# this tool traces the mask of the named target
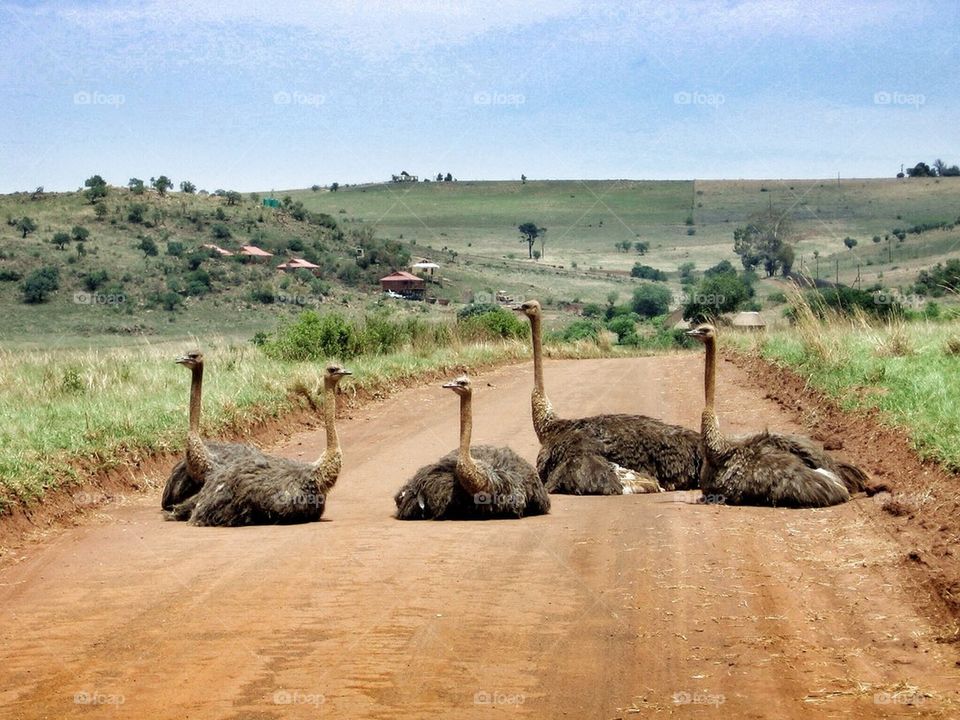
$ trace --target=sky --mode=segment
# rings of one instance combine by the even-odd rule
[[[678,179],[892,177],[904,163],[960,160],[960,2],[831,1],[584,2],[579,0],[347,1],[234,0],[229,3],[178,0],[29,2],[0,2],[0,191],[77,189],[94,173],[117,185],[162,174],[207,189],[265,190],[382,181],[403,170],[424,177],[449,172],[460,180],[533,179]]]

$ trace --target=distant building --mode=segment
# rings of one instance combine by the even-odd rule
[[[380,279],[381,288],[384,292],[391,291],[409,299],[422,300],[425,293],[425,280],[405,271],[397,271]]]
[[[441,267],[437,264],[427,260],[421,260],[411,265],[411,270],[425,274],[433,277],[435,273]]]
[[[228,257],[235,254],[214,244],[204,244],[203,246],[205,249],[209,249],[221,256]]]
[[[766,323],[759,312],[751,311],[744,311],[736,314],[731,321],[731,325],[736,328],[751,330],[760,330],[766,327]]]
[[[251,258],[252,260],[259,261],[263,261],[273,256],[273,254],[251,245],[244,245],[240,250],[239,255]]]
[[[320,266],[312,263],[304,259],[294,258],[277,266],[277,269],[283,271],[293,271],[303,269],[309,270],[315,275],[319,275]]]

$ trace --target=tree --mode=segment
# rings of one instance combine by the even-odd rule
[[[854,238],[847,236],[843,241],[844,245],[851,251],[859,242]]]
[[[339,188],[339,183],[337,182],[333,182],[330,187],[330,191],[333,192],[337,192]]]
[[[648,252],[649,248],[649,242],[643,241],[634,241],[634,247],[637,253],[642,256]]]
[[[531,260],[533,257],[533,247],[535,242],[546,232],[546,228],[539,227],[533,222],[526,222],[518,226],[521,236],[520,241],[528,243],[528,255]]]
[[[71,238],[69,234],[65,232],[59,232],[55,234],[51,240],[51,243],[56,245],[60,251],[65,250],[65,246],[71,242]]]
[[[448,172],[443,179],[445,183],[446,182],[451,182],[453,181],[453,177],[451,173],[449,172]]]
[[[95,203],[97,200],[106,196],[108,189],[106,181],[99,175],[94,175],[87,179],[84,184],[88,189],[83,193],[91,204]]]
[[[684,306],[684,318],[691,320],[708,320],[726,312],[731,312],[735,310],[752,296],[754,292],[752,286],[744,279],[738,276],[734,272],[707,275],[698,283],[690,294]]]
[[[911,177],[929,177],[933,174],[930,167],[925,163],[919,162],[912,168],[907,168],[907,175]]]
[[[108,210],[105,204],[99,203],[94,206],[94,212],[97,220],[102,222],[108,213]]]
[[[943,177],[947,168],[946,164],[943,160],[938,158],[934,161],[933,166],[933,170],[937,176]]]
[[[54,267],[46,267],[33,271],[21,284],[21,289],[25,303],[33,304],[45,302],[48,295],[59,288],[59,270]]]
[[[224,196],[226,200],[228,206],[238,205],[237,204],[242,201],[242,197],[240,193],[236,191],[227,191]]]
[[[133,195],[141,195],[145,193],[145,185],[143,180],[138,178],[131,178],[128,182],[128,187]]]
[[[17,230],[21,232],[22,238],[26,239],[27,235],[33,232],[37,229],[37,225],[35,221],[25,215],[17,221],[16,226]]]
[[[134,203],[129,206],[127,218],[129,222],[136,224],[140,224],[144,221],[144,216],[147,210],[147,206],[141,203]]]
[[[763,267],[768,277],[773,276],[781,264],[781,248],[791,242],[793,234],[792,222],[787,214],[771,207],[767,210],[753,215],[749,218],[746,226],[736,228],[734,232],[734,252],[738,255],[745,270],[753,270],[759,266]]]
[[[185,180],[180,183],[179,187],[181,192],[188,194],[194,194],[196,191],[196,186],[190,181]]]
[[[790,275],[795,259],[795,252],[792,246],[785,243],[778,252],[777,259],[783,276],[785,277]]]
[[[521,177],[521,182],[522,184],[526,184],[527,182],[527,176],[524,174],[522,174]]]
[[[435,180],[438,182],[442,182],[444,178],[443,174],[439,172],[438,173]]]
[[[151,178],[151,184],[156,190],[161,197],[166,195],[167,190],[174,188],[173,182],[166,176],[162,175],[156,178]]]
[[[670,290],[663,286],[645,282],[634,290],[631,302],[632,310],[642,317],[649,318],[667,314],[672,296]]]
[[[71,236],[73,240],[81,243],[87,241],[89,237],[90,233],[88,229],[82,226],[77,225],[72,228],[71,232]]]
[[[157,256],[159,251],[156,242],[152,239],[144,236],[137,245],[136,248],[144,252],[145,257]]]

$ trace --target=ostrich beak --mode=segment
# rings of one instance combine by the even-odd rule
[[[343,376],[348,376],[353,375],[352,371],[346,370],[347,369],[343,369],[338,373]]]
[[[178,364],[187,364],[190,360],[189,356],[184,355],[177,358],[176,357],[175,363]]]
[[[456,382],[454,381],[453,381],[442,384],[442,388],[449,389],[454,389],[458,386]]]

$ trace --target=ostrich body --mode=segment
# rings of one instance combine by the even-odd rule
[[[420,468],[395,496],[398,518],[407,520],[426,519],[516,518],[550,512],[550,499],[537,474],[535,468],[509,448],[499,448],[485,445],[471,448],[472,420],[472,388],[469,378],[464,376],[443,385],[460,396],[460,446],[436,462]]]
[[[704,381],[705,405],[701,419],[704,457],[701,485],[702,492],[728,504],[797,507],[820,507],[843,503],[850,499],[851,493],[866,489],[869,481],[864,472],[855,466],[836,460],[806,437],[764,433],[729,441],[720,431],[715,409],[716,331],[711,325],[702,325],[687,334],[703,342],[706,348]]]
[[[189,411],[189,428],[187,437],[185,457],[179,461],[166,481],[162,496],[161,505],[164,510],[172,510],[174,506],[184,502],[200,491],[210,470],[241,458],[250,458],[262,455],[259,450],[249,445],[237,443],[204,442],[200,435],[200,419],[202,403],[203,355],[197,350],[177,358],[175,362],[189,368],[192,376]]]
[[[335,424],[335,391],[341,378],[351,373],[336,364],[326,368],[324,379],[325,390],[324,413],[327,448],[315,463],[306,463],[256,452],[251,452],[223,465],[212,467],[201,490],[197,494],[173,508],[170,514],[172,519],[188,520],[191,525],[210,526],[235,526],[261,524],[293,524],[319,520],[324,511],[326,495],[336,483],[342,464],[342,455]]]
[[[701,458],[699,433],[642,415],[611,414],[575,419],[558,418],[545,392],[542,360],[541,305],[533,299],[518,307],[530,320],[534,363],[534,387],[531,397],[533,425],[541,446],[537,462],[538,473],[549,492],[573,494],[631,494],[696,488],[699,481]]]

